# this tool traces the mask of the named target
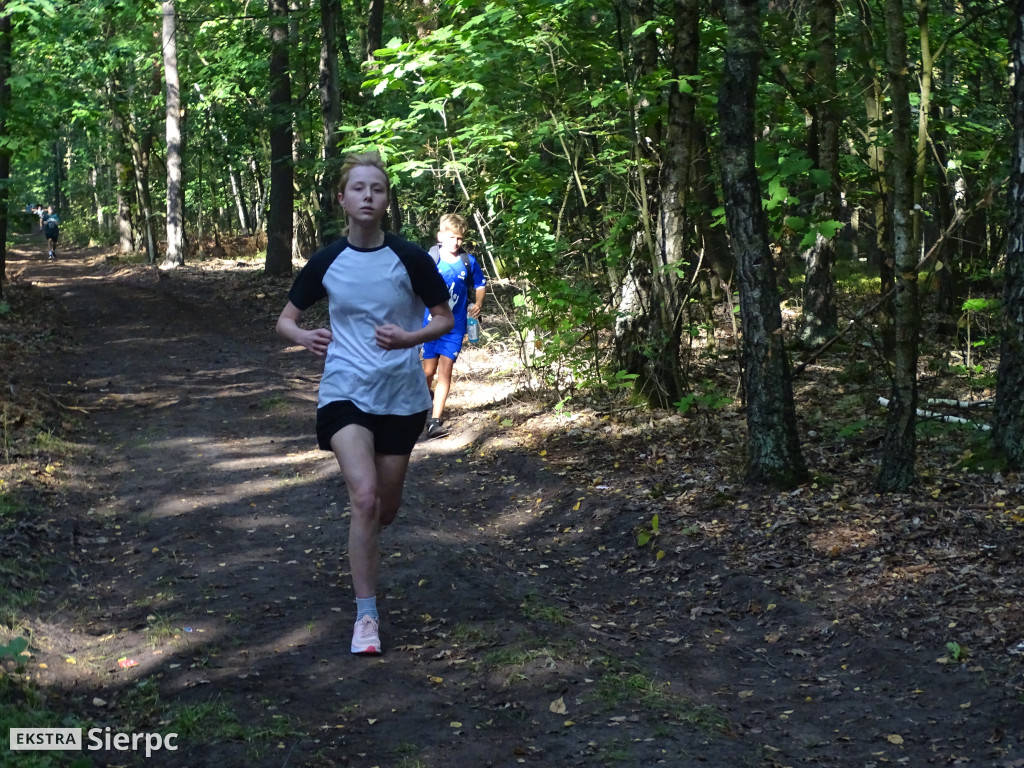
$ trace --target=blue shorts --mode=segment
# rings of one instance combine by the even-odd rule
[[[422,347],[424,360],[436,358],[440,355],[450,358],[453,362],[457,360],[458,356],[462,349],[465,332],[458,334],[450,332],[433,341],[425,342]]]
[[[374,435],[374,450],[376,454],[395,455],[410,455],[426,423],[427,411],[409,415],[381,415],[365,413],[349,400],[332,402],[317,409],[316,430],[319,447],[324,450],[332,450],[330,442],[334,435],[343,428],[352,424],[357,424],[369,430]]]

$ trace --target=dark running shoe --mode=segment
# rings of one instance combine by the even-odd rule
[[[431,418],[427,420],[426,435],[426,439],[432,439],[442,437],[447,434],[447,430],[443,427],[440,419]]]

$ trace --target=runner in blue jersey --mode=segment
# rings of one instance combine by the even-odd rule
[[[423,370],[429,385],[433,385],[433,406],[431,416],[427,421],[426,438],[441,437],[446,433],[443,424],[443,413],[451,386],[453,367],[462,348],[469,317],[479,319],[486,288],[486,279],[475,257],[462,251],[461,244],[468,226],[465,218],[457,214],[445,214],[441,219],[437,236],[438,244],[429,250],[437,263],[437,268],[449,289],[451,306],[454,318],[454,328],[439,339],[423,344]],[[430,322],[429,310],[424,316],[424,325]],[[468,301],[473,290],[473,302]]]
[[[390,201],[390,181],[378,153],[349,156],[342,170],[340,202],[348,217],[348,235],[315,253],[295,279],[276,327],[279,334],[325,360],[318,398],[317,421],[318,446],[334,452],[347,487],[351,509],[348,550],[357,609],[350,650],[357,654],[380,654],[381,648],[376,600],[380,531],[397,517],[411,452],[426,420],[431,399],[420,369],[418,346],[448,332],[453,324],[448,292],[429,255],[418,246],[383,231],[381,223]],[[328,298],[330,328],[304,329],[299,325],[304,311],[322,298]],[[422,326],[424,307],[429,307],[433,320]]]
[[[56,248],[58,243],[60,218],[54,211],[52,206],[48,206],[45,212],[41,214],[41,221],[44,235],[47,240],[49,249],[48,254],[48,259],[52,260],[56,258]]]

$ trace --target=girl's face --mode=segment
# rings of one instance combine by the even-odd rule
[[[339,202],[348,215],[350,222],[365,225],[379,224],[387,210],[389,204],[388,181],[383,171],[373,166],[364,166],[360,165],[351,169],[344,191],[339,194]]]

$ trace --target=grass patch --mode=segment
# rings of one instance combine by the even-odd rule
[[[74,449],[74,444],[56,435],[54,430],[40,430],[35,435],[33,442],[33,446],[37,452],[46,453],[54,455],[65,456],[69,455]]]
[[[185,741],[208,743],[227,741],[241,742],[255,746],[261,746],[297,734],[286,716],[276,715],[265,722],[254,725],[243,725],[229,703],[218,697],[200,703],[175,706],[165,702],[161,699],[156,683],[151,679],[144,679],[131,691],[120,710],[128,716],[127,729],[133,731],[142,731],[159,726],[161,732],[176,733]]]
[[[567,626],[572,623],[563,609],[557,606],[544,603],[538,595],[531,594],[526,596],[524,600],[519,606],[523,614],[527,619],[544,622],[558,626]]]
[[[611,671],[598,681],[594,694],[595,698],[607,707],[614,710],[626,707],[638,707],[654,714],[690,724],[709,732],[723,729],[728,721],[715,707],[697,704],[687,697],[671,692],[669,682],[659,682],[645,672]]]
[[[0,493],[0,527],[12,519],[21,515],[24,511],[24,507],[17,501],[9,495],[5,493]]]
[[[181,632],[172,619],[162,614],[156,613],[147,618],[148,624],[145,631],[146,636],[150,644],[155,646],[173,639]]]
[[[282,395],[276,394],[267,397],[260,400],[258,406],[260,410],[268,411],[282,408],[288,404],[288,400]]]
[[[448,634],[448,639],[457,645],[480,646],[491,645],[496,639],[494,635],[478,628],[470,625],[460,623],[454,626]]]
[[[35,687],[28,683],[10,676],[0,676],[0,732],[6,741],[10,728],[69,727],[88,727],[68,714],[63,714],[48,707],[44,698]],[[19,753],[17,762],[18,768],[89,768],[93,765],[87,758],[62,752],[30,752]]]

